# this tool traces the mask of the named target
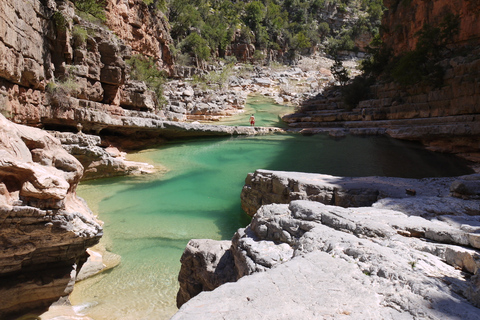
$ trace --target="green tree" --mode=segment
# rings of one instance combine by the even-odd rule
[[[76,8],[81,11],[91,15],[99,19],[104,22],[106,21],[105,10],[106,4],[106,0],[75,0],[77,1],[73,1]]]
[[[311,43],[309,38],[308,38],[304,32],[300,32],[296,34],[293,41],[293,47],[298,50],[306,49],[311,47]]]
[[[133,55],[127,62],[131,69],[130,75],[132,79],[140,81],[144,81],[148,87],[156,93],[158,102],[159,104],[163,104],[165,100],[163,93],[163,85],[166,80],[166,73],[158,68],[155,61],[152,57],[148,57],[141,55]]]
[[[332,65],[330,69],[335,79],[335,80],[339,82],[341,86],[345,86],[346,84],[350,79],[348,70],[343,66],[343,62],[337,57],[335,57],[334,64]]]
[[[182,47],[185,51],[190,53],[195,59],[197,67],[203,68],[203,62],[209,58],[210,54],[210,49],[206,40],[202,38],[199,34],[193,32],[185,38],[182,43]]]

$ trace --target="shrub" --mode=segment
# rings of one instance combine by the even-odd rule
[[[371,93],[370,91],[370,87],[374,82],[374,77],[368,77],[361,75],[363,76],[358,76],[353,79],[350,83],[342,88],[342,96],[343,100],[346,105],[348,110],[350,110],[356,107],[360,101],[370,98]]]
[[[134,55],[131,59],[127,60],[127,64],[131,67],[131,71],[130,75],[132,79],[140,81],[144,81],[149,88],[154,91],[157,96],[158,104],[162,104],[166,101],[163,95],[163,85],[166,80],[166,74],[164,70],[159,70],[155,63],[154,59],[151,57],[146,57],[142,55]]]
[[[86,43],[86,41],[88,37],[88,31],[84,28],[78,25],[75,25],[73,28],[72,32],[72,36],[75,46],[80,46]]]
[[[210,54],[210,49],[206,40],[201,37],[200,35],[195,32],[193,32],[183,40],[180,46],[184,51],[189,53],[194,57],[196,62],[196,66],[199,67],[203,66],[203,62],[209,58]]]
[[[69,106],[69,96],[76,96],[78,91],[79,87],[75,79],[75,76],[73,72],[74,68],[70,68],[66,70],[66,75],[61,80],[57,79],[48,83],[46,87],[46,92],[49,93],[52,100],[52,104],[56,106],[65,108]]]
[[[67,20],[63,14],[59,11],[58,11],[54,13],[52,17],[56,27],[59,30],[65,30],[67,26]]]
[[[255,50],[255,51],[252,58],[254,62],[260,62],[260,63],[264,61],[265,57],[265,55],[262,50]]]
[[[335,61],[333,65],[332,65],[330,69],[332,73],[332,74],[337,82],[340,82],[340,85],[343,86],[349,81],[349,74],[348,70],[344,67],[342,61],[337,57],[335,57]]]
[[[75,6],[78,10],[91,15],[99,19],[103,22],[107,21],[106,20],[105,11],[106,4],[105,0],[78,0],[74,1]]]

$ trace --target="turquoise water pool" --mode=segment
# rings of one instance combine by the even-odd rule
[[[222,119],[216,123],[224,125],[230,125],[249,126],[250,124],[249,119],[252,114],[255,116],[255,125],[263,127],[276,127],[285,128],[288,126],[283,122],[281,121],[281,117],[286,114],[294,112],[294,107],[285,105],[276,104],[271,98],[257,95],[249,97],[243,113],[240,113],[236,115]]]
[[[247,174],[259,168],[281,170],[314,172],[346,176],[360,176],[377,175],[420,178],[430,176],[458,175],[468,173],[469,169],[456,158],[426,151],[418,145],[381,137],[348,137],[337,140],[324,135],[308,136],[280,134],[263,136],[199,139],[173,142],[157,149],[148,150],[135,154],[136,158],[165,166],[169,170],[161,175],[138,177],[105,179],[81,184],[78,194],[86,199],[91,207],[105,223],[105,235],[101,242],[109,251],[121,255],[122,261],[118,267],[77,284],[71,298],[73,304],[95,320],[106,319],[168,319],[176,310],[177,275],[180,267],[179,259],[189,239],[196,238],[230,239],[237,228],[245,226],[249,220],[240,208],[240,192]]]

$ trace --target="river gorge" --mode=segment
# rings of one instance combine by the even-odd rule
[[[189,239],[206,239],[225,240],[230,239],[236,230],[247,225],[250,219],[241,209],[240,194],[246,175],[260,168],[266,169],[322,173],[341,176],[379,176],[413,178],[456,176],[471,172],[464,161],[453,156],[435,153],[426,150],[418,144],[399,141],[384,137],[365,137],[349,136],[342,138],[333,138],[326,135],[303,136],[299,134],[274,134],[256,136],[198,139],[172,142],[159,148],[146,150],[130,156],[135,160],[139,160],[162,166],[165,172],[151,176],[115,178],[82,183],[77,191],[105,223],[104,234],[100,244],[112,252],[121,256],[121,264],[109,271],[77,283],[70,299],[76,310],[95,319],[167,319],[176,312],[175,297],[178,290],[177,278],[180,268],[179,260]],[[263,121],[272,122],[279,118],[276,112],[281,106],[270,104],[273,113],[269,113],[268,100],[252,97],[249,105],[258,115],[260,109],[264,111]]]
[[[1,0],[0,5],[0,319],[84,320],[151,319],[194,320],[239,319],[449,319],[478,320],[480,303],[480,42],[479,31],[480,3],[468,0],[337,0],[299,1],[74,0]],[[256,126],[249,126],[250,114],[256,115]]]

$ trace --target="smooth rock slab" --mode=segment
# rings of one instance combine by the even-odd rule
[[[384,295],[378,293],[371,277],[363,273],[353,264],[324,252],[313,252],[296,258],[265,273],[261,273],[242,278],[238,282],[226,284],[211,292],[203,292],[182,307],[172,320],[187,319],[205,320],[224,319],[376,319],[465,319],[479,319],[479,309],[460,303],[461,297],[450,297],[445,294],[439,293],[427,299],[418,299],[417,303],[418,310],[405,311],[393,301],[386,303]]]

